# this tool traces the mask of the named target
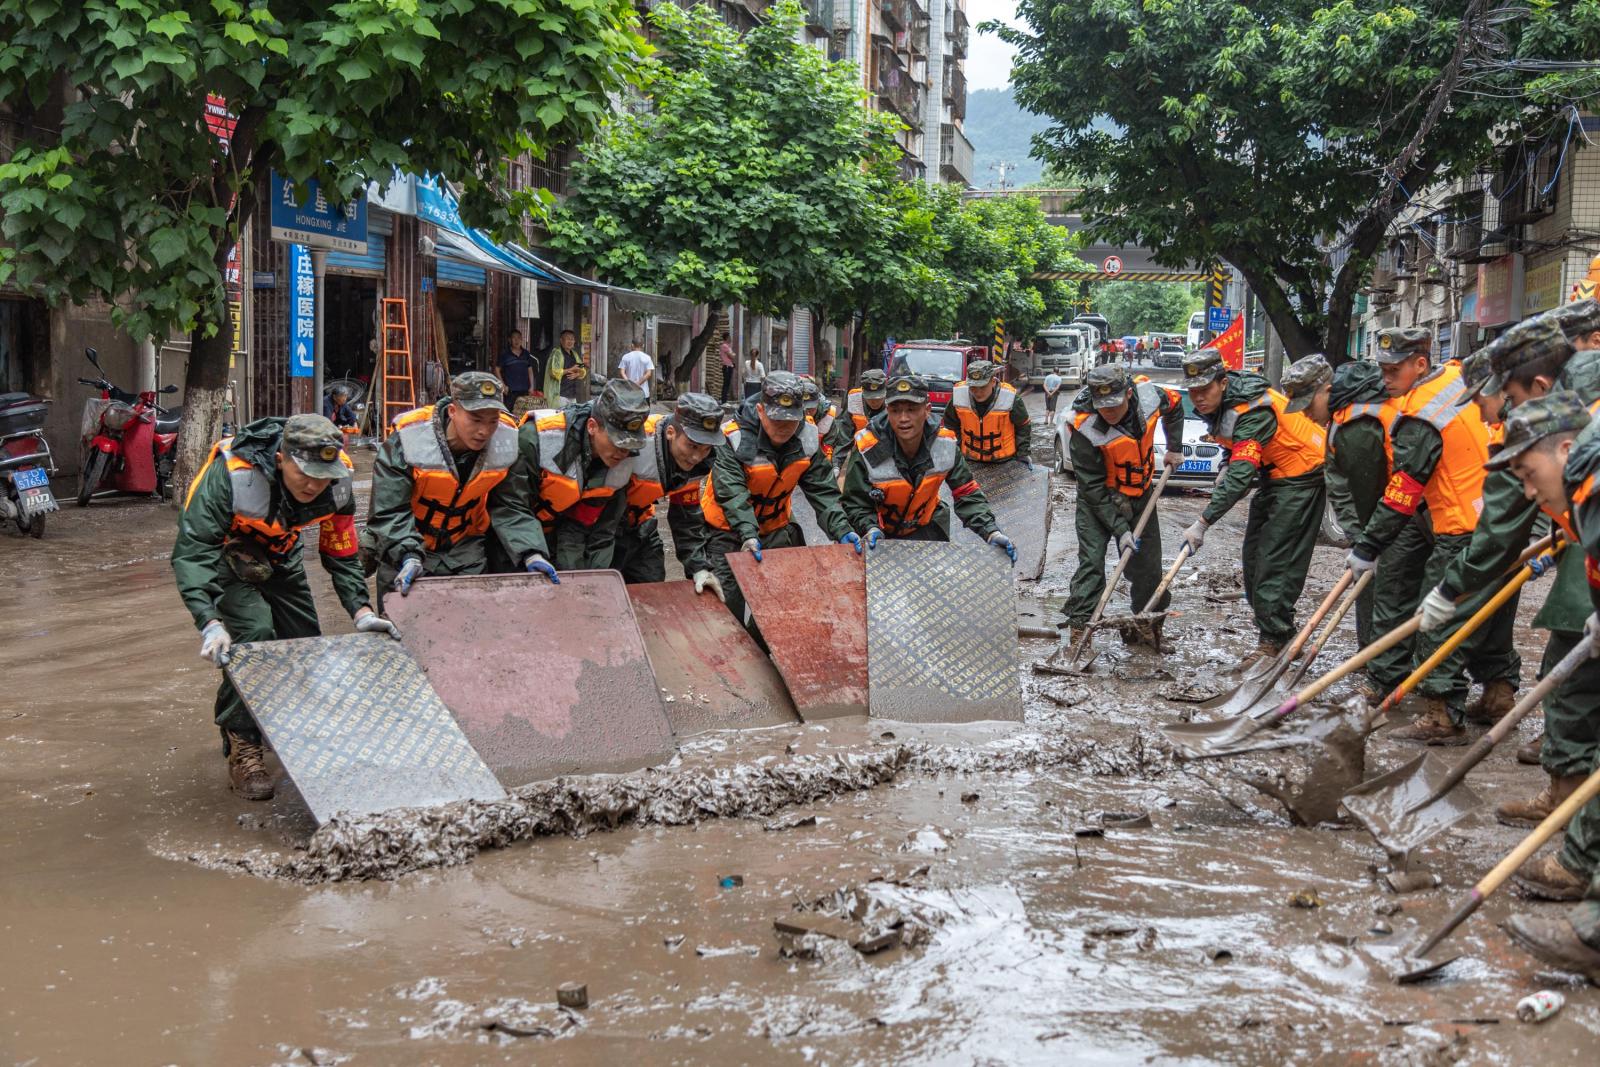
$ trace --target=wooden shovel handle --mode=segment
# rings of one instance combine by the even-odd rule
[[[1186,541],[1180,548],[1173,563],[1142,610],[1140,614],[1148,614],[1153,611],[1160,598],[1166,591],[1183,565],[1192,553],[1189,545]]]
[[[1282,718],[1313,699],[1345,677],[1363,667],[1373,659],[1412,636],[1420,628],[1420,618],[1414,616],[1311,683],[1281,704],[1271,713],[1260,720],[1263,724]]]
[[[1354,571],[1347,568],[1339,580],[1331,589],[1290,645],[1287,658],[1292,661],[1304,648],[1312,633],[1332,609],[1337,600],[1345,591],[1354,579]]]
[[[1090,620],[1088,626],[1093,629],[1101,617],[1121,577],[1132,558],[1133,551],[1120,552],[1118,561]],[[1155,509],[1155,505],[1164,489],[1172,469],[1165,467],[1152,490],[1132,532],[1135,543],[1140,539]]]
[[[1289,689],[1298,684],[1314,663],[1330,638],[1372,580],[1375,572],[1367,570],[1348,591],[1344,600],[1330,617],[1317,636],[1299,666],[1285,684]]]

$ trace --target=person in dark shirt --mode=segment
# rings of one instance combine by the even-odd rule
[[[358,425],[358,418],[353,408],[349,403],[349,389],[343,386],[337,386],[325,397],[323,415],[341,429],[354,428]]]
[[[510,335],[508,346],[499,356],[497,362],[497,373],[505,387],[507,408],[514,411],[518,401],[533,391],[536,372],[536,359],[530,350],[526,348],[520,331],[514,329]]]

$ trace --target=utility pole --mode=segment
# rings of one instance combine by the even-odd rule
[[[997,186],[998,191],[1005,192],[1011,187],[1006,175],[1016,170],[1018,165],[1007,161],[998,161],[989,165],[988,169],[998,173]]]

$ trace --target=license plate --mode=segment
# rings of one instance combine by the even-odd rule
[[[47,470],[41,467],[21,468],[13,474],[13,483],[18,491],[49,486],[49,478]]]
[[[1208,461],[1200,460],[1189,460],[1181,462],[1177,469],[1178,473],[1204,473],[1209,472],[1211,468]]]
[[[45,486],[23,491],[19,497],[21,508],[24,514],[31,516],[51,512],[58,510],[58,506],[49,488]]]

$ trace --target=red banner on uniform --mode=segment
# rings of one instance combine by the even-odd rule
[[[1233,370],[1242,370],[1244,353],[1244,316],[1237,315],[1227,329],[1201,347],[1218,349],[1226,367]]]

